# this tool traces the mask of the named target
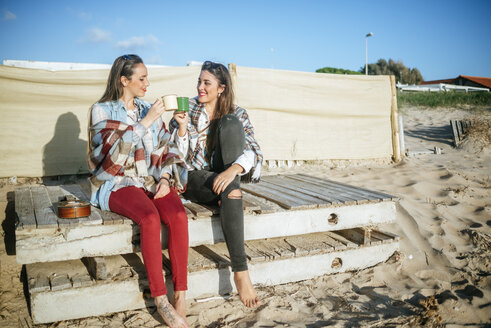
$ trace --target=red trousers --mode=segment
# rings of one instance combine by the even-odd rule
[[[163,273],[163,265],[161,241],[161,221],[167,226],[169,243],[168,247],[172,270],[173,283],[175,292],[187,290],[187,265],[189,240],[188,235],[188,221],[186,212],[176,191],[172,188],[166,196],[155,200],[152,195],[139,188],[131,186],[122,188],[110,194],[109,207],[111,211],[120,214],[129,218],[139,225],[140,231],[141,250],[152,296],[155,297],[167,294]]]

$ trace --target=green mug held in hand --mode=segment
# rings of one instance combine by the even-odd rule
[[[178,107],[177,111],[189,112],[189,98],[187,97],[177,97],[177,103]]]

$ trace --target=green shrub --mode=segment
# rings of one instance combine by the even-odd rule
[[[329,67],[325,67],[316,70],[317,73],[322,73],[341,74],[349,74],[360,75],[363,73],[359,72],[345,69]]]

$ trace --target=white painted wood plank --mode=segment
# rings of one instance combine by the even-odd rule
[[[395,202],[387,201],[389,202],[383,202],[318,209],[290,211],[286,211],[257,215],[245,215],[245,239],[250,240],[304,234],[325,231],[332,231],[367,226],[376,226],[381,224],[390,223],[395,220],[396,211]],[[190,246],[195,246],[203,244],[211,244],[225,240],[224,239],[218,217],[217,218],[204,219],[189,221],[189,226]],[[332,214],[338,215],[338,224],[333,224],[329,223],[329,219]]]

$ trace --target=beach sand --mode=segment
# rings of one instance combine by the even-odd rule
[[[446,109],[405,108],[400,111],[404,118],[405,134],[405,145],[413,155],[396,164],[379,161],[364,162],[354,161],[305,163],[300,166],[266,169],[265,174],[294,173],[302,172],[357,186],[385,192],[399,197],[396,222],[382,228],[401,236],[400,250],[385,263],[361,271],[321,276],[314,279],[271,287],[257,287],[258,293],[264,303],[256,309],[245,309],[235,294],[230,298],[198,303],[189,301],[187,321],[194,327],[448,327],[491,327],[491,147],[488,128],[474,133],[458,148],[454,148],[449,120],[466,118],[477,119],[482,122],[491,119],[491,110],[478,111]],[[0,327],[31,327],[24,288],[24,270],[15,262],[13,231],[13,191],[16,186],[5,179],[0,189],[2,240],[0,247]],[[37,327],[161,327],[154,308],[129,311],[104,316],[67,321]],[[441,155],[422,153],[435,147],[443,149]],[[31,179],[21,183],[36,183],[36,179]]]

